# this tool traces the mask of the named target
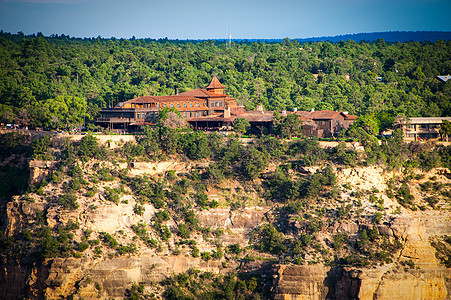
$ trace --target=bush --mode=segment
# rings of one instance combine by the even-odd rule
[[[113,249],[116,249],[118,245],[118,243],[114,237],[108,233],[104,232],[100,232],[100,237],[104,244]]]
[[[337,251],[341,249],[343,245],[347,242],[348,238],[348,235],[345,233],[339,233],[333,237],[333,247],[335,251]]]
[[[118,204],[118,203],[120,199],[119,195],[119,191],[117,189],[113,188],[105,187],[104,195],[106,200],[110,201],[116,204]]]
[[[256,229],[255,238],[259,241],[255,245],[257,249],[263,252],[267,252],[272,254],[279,255],[288,250],[284,244],[284,238],[283,234],[278,231],[272,224],[266,224]]]
[[[114,180],[114,176],[111,175],[111,171],[107,168],[105,167],[98,170],[97,173],[98,178],[102,181],[112,181]]]
[[[32,142],[31,146],[33,154],[32,153],[32,158],[38,160],[52,160],[52,157],[50,153],[51,140],[50,140],[49,136],[46,135],[41,138],[36,139]]]
[[[201,255],[202,259],[206,261],[208,261],[212,259],[211,253],[209,252],[202,252]]]
[[[143,215],[145,211],[145,207],[143,205],[135,204],[135,205],[133,210],[135,214],[143,216],[141,215]]]
[[[79,206],[77,202],[77,198],[76,195],[72,194],[67,194],[67,193],[59,196],[57,201],[59,205],[60,205],[67,209],[74,210],[78,208]]]
[[[83,137],[80,141],[77,148],[78,152],[78,155],[84,158],[91,158],[104,159],[106,153],[100,148],[98,143],[98,139],[93,136],[89,134]]]
[[[191,233],[189,226],[188,226],[184,223],[180,223],[178,227],[178,231],[177,234],[182,238],[186,239],[190,237]]]
[[[78,251],[83,252],[90,247],[90,244],[86,241],[80,241],[82,242],[78,243],[77,249]]]
[[[245,250],[241,248],[239,244],[233,244],[228,246],[227,247],[227,251],[234,254],[238,255],[244,251]]]

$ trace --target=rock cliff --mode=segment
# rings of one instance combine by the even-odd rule
[[[375,192],[381,203],[379,209],[385,213],[383,221],[374,225],[368,217],[356,217],[330,222],[318,232],[317,239],[320,248],[331,247],[334,235],[345,233],[350,236],[356,235],[364,229],[373,229],[391,241],[400,241],[400,248],[394,252],[392,259],[378,265],[359,267],[334,265],[331,255],[322,249],[323,261],[314,250],[305,254],[300,264],[284,263],[270,255],[260,254],[251,248],[253,229],[282,217],[274,211],[277,205],[249,205],[232,209],[224,205],[214,208],[196,210],[195,215],[201,227],[209,230],[205,232],[191,232],[191,237],[199,252],[207,252],[233,245],[238,245],[247,251],[246,257],[238,258],[229,253],[220,259],[207,260],[192,254],[194,248],[176,236],[180,219],[172,217],[163,224],[173,233],[171,237],[151,247],[147,246],[145,240],[138,237],[133,226],[146,223],[150,227],[158,211],[152,203],[143,204],[142,213],[137,213],[136,208],[139,203],[133,193],[126,189],[120,195],[120,201],[112,202],[107,199],[107,189],[120,187],[121,181],[97,183],[97,192],[93,197],[79,195],[76,209],[70,210],[62,208],[53,196],[62,193],[61,186],[53,184],[46,186],[43,195],[31,194],[26,197],[15,197],[8,203],[5,234],[19,252],[1,256],[0,269],[0,293],[4,299],[58,299],[70,297],[77,299],[121,299],[133,283],[144,283],[149,286],[172,275],[195,269],[221,274],[238,271],[263,275],[272,278],[271,294],[276,299],[451,299],[451,271],[442,264],[436,256],[437,251],[431,244],[431,239],[451,234],[450,211],[446,208],[413,211],[399,207],[395,201],[384,194]],[[47,257],[39,251],[33,251],[26,243],[16,239],[27,236],[26,229],[41,223],[53,228],[68,228],[73,222],[77,223],[69,237],[79,245],[88,240],[91,246],[77,255],[64,257]],[[384,192],[387,188],[387,175],[381,170],[373,167],[336,170],[339,184],[359,187],[353,190],[345,189],[340,190],[343,203],[360,191],[376,190]],[[114,236],[119,245],[137,248],[120,256],[98,240],[102,240],[102,233]],[[230,195],[230,186],[222,191],[212,190],[208,195],[209,199],[224,203]],[[155,176],[167,169],[147,168],[142,164],[133,176],[148,174]],[[373,214],[376,208],[367,198],[363,198],[359,214]],[[291,218],[287,224],[294,232],[310,221]],[[53,165],[34,163],[33,168],[46,170]],[[411,189],[417,189],[416,197],[421,201],[422,193],[415,182]],[[150,290],[158,296],[161,291],[155,285]],[[149,239],[158,239],[156,233],[149,230]],[[253,203],[254,194],[243,194]],[[42,172],[35,171],[34,180],[38,180]],[[179,168],[173,164],[169,167],[175,171]],[[221,234],[211,235],[216,230],[220,230]],[[316,169],[306,170],[313,174]]]

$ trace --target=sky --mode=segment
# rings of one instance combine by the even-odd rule
[[[134,36],[138,38],[199,39],[224,39],[230,32],[233,39],[306,38],[368,32],[399,31],[451,31],[451,0],[306,0],[229,0],[223,1],[213,0],[55,0],[0,0],[0,30],[12,33],[22,32],[26,35],[41,32],[46,36],[54,34],[63,34],[78,37],[130,38]]]

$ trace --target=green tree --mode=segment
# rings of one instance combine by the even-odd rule
[[[233,130],[238,133],[240,134],[244,134],[245,133],[249,130],[251,126],[249,122],[246,118],[240,117],[241,118],[236,118],[233,123]]]
[[[439,130],[439,133],[442,139],[443,139],[444,135],[446,137],[446,141],[448,142],[448,138],[450,134],[451,136],[451,122],[447,121],[448,120],[443,120]]]
[[[78,152],[79,155],[83,157],[92,158],[102,158],[100,148],[98,143],[98,139],[90,134],[89,134],[87,135],[86,135],[81,139],[77,148]]]
[[[41,138],[37,138],[32,142],[31,146],[33,153],[32,157],[35,159],[40,160],[51,160],[52,158],[49,152],[51,144],[51,140],[50,140],[49,136],[46,135]]]
[[[278,131],[284,137],[286,137],[290,139],[294,136],[302,136],[302,123],[301,116],[296,114],[290,114],[284,118],[280,124]]]

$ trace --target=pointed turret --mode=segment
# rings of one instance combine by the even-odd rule
[[[207,91],[212,92],[218,94],[223,94],[223,92],[225,88],[225,86],[220,83],[219,79],[215,76],[214,76],[211,81],[209,85],[206,88]]]

